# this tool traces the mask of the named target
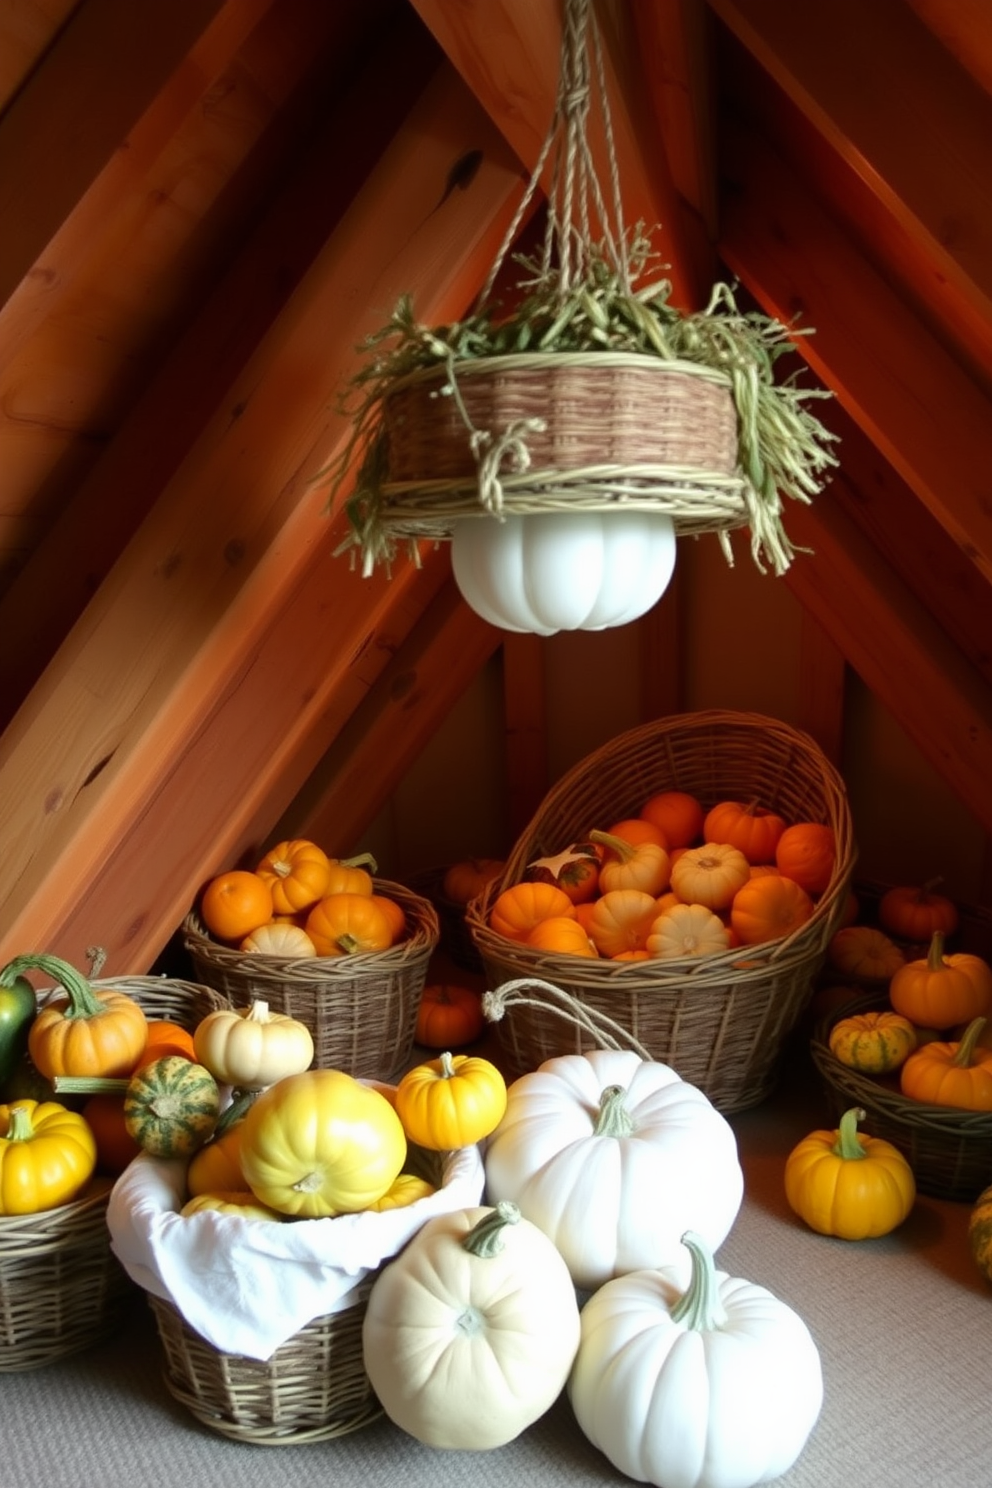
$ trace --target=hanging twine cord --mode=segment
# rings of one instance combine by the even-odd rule
[[[667,278],[646,279],[652,251],[642,225],[626,230],[601,39],[593,0],[564,0],[560,70],[553,118],[535,166],[472,312],[463,321],[432,329],[416,321],[409,296],[402,297],[390,322],[364,344],[371,357],[352,379],[341,408],[353,418],[348,445],[316,479],[330,478],[333,496],[358,463],[356,486],[346,505],[351,531],[337,551],[360,557],[364,574],[393,562],[399,543],[419,565],[421,539],[448,539],[455,519],[538,514],[554,509],[606,512],[621,504],[670,515],[678,536],[716,532],[728,564],[734,564],[730,532],[749,527],[751,556],[759,570],[783,574],[796,553],[783,528],[783,495],[808,505],[837,461],[830,448],[835,437],[809,412],[808,402],[831,394],[776,379],[777,362],[807,331],[737,307],[731,286],[717,283],[704,310],[687,314],[672,306]],[[537,259],[521,258],[523,299],[512,315],[502,316],[492,300],[496,282],[546,171],[549,175],[544,242]],[[593,102],[601,119],[609,184],[608,204],[596,171],[589,135]],[[567,357],[578,363],[575,384],[558,405],[554,394]],[[618,373],[613,358],[627,359],[625,397],[614,418]],[[683,447],[687,410],[702,433],[689,450]]]
[[[627,1029],[604,1014],[595,1011],[555,984],[536,978],[516,978],[503,983],[496,988],[484,992],[482,998],[483,1014],[489,1022],[499,1022],[512,1007],[529,1008],[550,1013],[572,1024],[593,1038],[599,1047],[610,1050],[632,1050],[647,1062],[653,1062],[653,1057]],[[527,989],[542,995],[525,996]]]

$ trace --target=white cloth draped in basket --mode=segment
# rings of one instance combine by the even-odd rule
[[[187,1197],[185,1160],[160,1160],[141,1153],[115,1182],[106,1214],[112,1248],[130,1278],[146,1291],[175,1305],[189,1325],[220,1351],[264,1361],[311,1320],[352,1306],[359,1286],[375,1268],[396,1254],[429,1218],[481,1203],[485,1179],[481,1151],[475,1145],[442,1155],[442,1183],[434,1193],[400,1209],[284,1223],[254,1220],[207,1209],[183,1218],[179,1212]]]

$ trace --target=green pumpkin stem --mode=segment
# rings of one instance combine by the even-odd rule
[[[371,875],[375,875],[378,870],[377,862],[371,853],[365,852],[356,856],[338,860],[342,866],[352,868],[367,868]]]
[[[614,1085],[605,1088],[601,1091],[599,1112],[594,1129],[594,1135],[609,1137],[627,1137],[635,1131],[635,1124],[625,1103],[626,1091],[623,1087]]]
[[[841,1116],[838,1127],[837,1139],[831,1150],[837,1156],[844,1160],[856,1160],[865,1158],[866,1153],[858,1135],[857,1127],[859,1122],[865,1120],[866,1112],[861,1108],[851,1108]]]
[[[233,1091],[231,1101],[219,1117],[215,1129],[215,1136],[219,1136],[243,1118],[260,1093],[258,1089],[244,1089],[238,1088]]]
[[[520,1208],[510,1200],[500,1200],[496,1206],[481,1218],[462,1240],[462,1246],[469,1253],[480,1258],[490,1258],[503,1250],[505,1243],[504,1231],[507,1226],[517,1224],[521,1217]]]
[[[951,1062],[955,1067],[968,1068],[972,1066],[975,1047],[987,1021],[986,1016],[978,1016],[967,1027],[958,1043],[954,1056]]]
[[[591,830],[588,835],[589,841],[606,847],[615,854],[623,862],[629,862],[636,852],[635,846],[623,838],[610,833],[597,830]]]
[[[937,972],[947,969],[943,954],[944,948],[944,931],[937,930],[933,932],[927,958],[927,972]]]
[[[681,1240],[690,1253],[692,1264],[691,1278],[688,1288],[670,1309],[670,1316],[673,1321],[684,1324],[689,1329],[700,1332],[713,1331],[723,1326],[728,1318],[720,1301],[712,1252],[700,1235],[690,1230],[682,1235]]]
[[[16,957],[0,971],[0,985],[9,986],[20,975],[32,970],[41,971],[59,984],[67,994],[68,1002],[64,1015],[66,1019],[88,1018],[106,1013],[107,1009],[96,997],[86,977],[70,964],[55,956],[47,953],[31,953]]]
[[[5,1139],[9,1142],[20,1142],[29,1141],[35,1136],[35,1130],[31,1118],[31,1113],[26,1105],[18,1103],[10,1106],[8,1127]]]
[[[125,1094],[129,1083],[129,1077],[53,1075],[51,1082],[55,1095],[70,1094],[88,1095],[97,1094]]]

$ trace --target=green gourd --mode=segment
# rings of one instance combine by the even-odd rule
[[[144,1151],[159,1157],[189,1157],[201,1147],[213,1133],[219,1119],[219,1088],[214,1078],[205,1067],[179,1055],[166,1055],[143,1066],[129,1078],[124,1101],[124,1122],[129,1133]]]

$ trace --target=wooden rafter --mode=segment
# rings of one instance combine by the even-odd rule
[[[411,0],[424,22],[528,170],[535,166],[551,123],[558,81],[561,22],[561,0],[465,0],[455,7],[444,0]],[[686,243],[682,212],[662,144],[646,135],[642,61],[631,53],[637,42],[632,29],[604,27],[604,33],[623,54],[606,57],[607,87],[625,221],[632,225],[640,221],[652,232],[654,244],[670,267],[674,302],[689,308],[705,299],[709,286],[706,266],[698,265]],[[607,186],[610,178],[605,147],[597,131],[591,127],[590,144],[601,181]],[[623,79],[637,79],[636,91],[632,82],[624,89]]]
[[[277,743],[273,767],[290,791],[292,751],[282,747],[285,722],[320,693],[329,658],[310,632],[287,629],[291,597],[305,591],[335,536],[323,514],[325,494],[312,485],[316,471],[348,434],[336,400],[362,337],[379,326],[401,293],[410,292],[425,319],[457,316],[477,291],[519,194],[519,167],[461,82],[446,68],[427,90],[159,500],[0,742],[0,765],[12,803],[0,876],[0,955],[39,945],[78,958],[94,940],[109,949],[108,970],[147,966],[224,843],[232,843],[259,801],[257,742],[245,749],[246,716]],[[344,559],[338,559],[340,578],[326,605],[325,642],[343,667],[373,629],[371,590],[357,603]],[[484,159],[470,187],[437,204],[454,163],[470,149],[482,149]],[[170,844],[160,866],[153,863],[145,816],[155,806]],[[206,739],[201,761],[202,811],[188,809],[192,749]],[[124,864],[133,876],[143,870],[142,893],[131,876],[126,896],[112,881]],[[279,666],[286,646],[302,642],[306,663]],[[231,690],[255,701],[246,714],[230,706]],[[210,781],[225,780],[224,803],[213,804]]]

